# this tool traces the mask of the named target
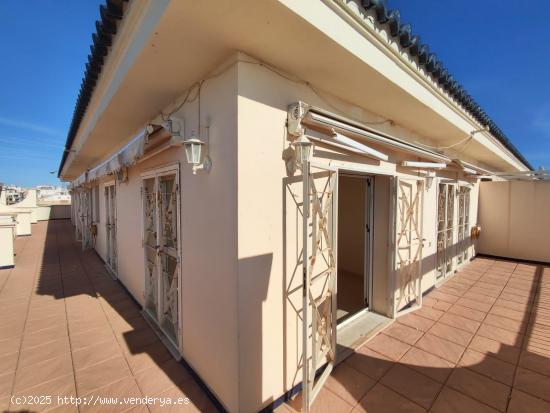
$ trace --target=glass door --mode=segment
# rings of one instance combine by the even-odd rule
[[[145,264],[145,310],[175,346],[179,348],[180,318],[179,314],[180,252],[178,231],[179,227],[179,174],[177,169],[163,169],[148,174],[142,177],[143,219],[143,241]]]
[[[455,193],[455,184],[440,183],[438,187],[438,200],[437,247],[437,278],[438,280],[452,273],[454,268],[453,261],[455,253],[454,237]]]
[[[302,412],[309,412],[311,405],[328,378],[336,362],[336,339],[337,319],[336,310],[337,288],[336,275],[337,243],[336,235],[338,195],[338,182],[336,170],[320,166],[315,166],[306,161],[301,165],[302,173],[302,255],[301,259],[302,269],[302,390]]]
[[[92,247],[92,235],[91,231],[92,215],[92,192],[91,188],[84,188],[81,193],[82,195],[81,201],[82,241],[82,248],[85,249]]]
[[[464,197],[464,223],[463,234],[464,241],[463,258],[466,262],[469,258],[470,234],[470,195],[471,191],[469,187],[464,187],[464,192],[465,190]]]
[[[457,264],[459,265],[468,260],[469,256],[468,252],[469,242],[469,215],[470,193],[470,188],[461,185],[458,192],[458,243]]]
[[[82,212],[81,210],[82,206],[81,197],[82,197],[80,188],[78,188],[73,190],[73,197],[74,205],[71,207],[74,209],[75,231],[75,237],[77,241],[82,241]]]
[[[156,177],[144,179],[142,183],[143,204],[143,215],[144,225],[143,242],[146,274],[145,281],[145,309],[155,320],[158,319],[158,284],[157,261],[157,255],[159,246],[157,244],[157,213],[156,190]]]
[[[393,301],[392,315],[396,317],[403,315],[422,306],[422,252],[424,240],[422,229],[423,203],[423,196],[424,180],[409,179],[394,177],[393,182],[392,207],[395,212],[395,232],[392,236],[395,247],[393,252],[393,275],[392,279]]]
[[[105,198],[106,214],[106,223],[107,257],[107,265],[114,275],[116,275],[117,269],[117,259],[116,236],[116,193],[115,184],[106,185],[104,194]]]
[[[179,260],[178,251],[178,238],[177,233],[178,223],[177,210],[178,212],[177,174],[166,174],[158,177],[159,193],[159,214],[160,244],[159,252],[161,280],[160,279],[161,290],[160,303],[162,311],[161,316],[161,327],[172,340],[177,343],[178,328],[179,320],[178,314],[179,304],[178,294],[179,290],[178,264]]]

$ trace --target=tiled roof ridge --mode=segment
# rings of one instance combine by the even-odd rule
[[[364,9],[372,12],[378,24],[387,28],[388,32],[398,43],[402,49],[407,51],[409,55],[417,60],[418,64],[426,70],[432,78],[438,84],[475,119],[484,126],[488,127],[489,131],[526,166],[532,170],[532,166],[518,150],[504,133],[473,98],[468,93],[458,81],[456,81],[444,65],[430,49],[428,45],[421,42],[420,37],[413,33],[411,24],[402,24],[400,13],[397,9],[390,10],[387,6],[387,0],[360,0]]]
[[[100,20],[95,22],[96,32],[92,34],[92,43],[90,47],[90,52],[76,103],[71,123],[69,128],[64,151],[60,164],[58,172],[58,176],[60,175],[64,164],[83,118],[100,75],[114,37],[117,32],[119,22],[122,18],[124,13],[124,3],[129,0],[106,0],[105,4],[100,5],[99,9],[100,13]]]

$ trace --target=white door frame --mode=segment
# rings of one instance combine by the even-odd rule
[[[181,312],[182,304],[182,278],[181,223],[181,182],[180,166],[178,162],[146,170],[140,175],[142,192],[142,217],[141,222],[142,244],[145,248],[145,228],[144,191],[143,182],[147,179],[154,179],[155,184],[154,188],[155,194],[156,232],[157,252],[155,264],[158,276],[157,285],[157,318],[150,314],[144,306],[144,309],[157,324],[171,344],[182,353],[182,316]],[[158,195],[159,187],[158,188],[159,177],[175,175],[176,193],[176,225],[177,247],[176,255],[177,263],[176,275],[178,278],[178,319],[176,335],[176,344],[164,331],[160,324],[161,310],[163,304],[161,298],[163,294],[161,290],[162,280],[162,266],[160,262],[161,234],[160,224],[161,224]],[[145,269],[147,272],[147,258],[144,253],[144,263]]]
[[[81,208],[82,231],[82,249],[85,250],[93,246],[93,237],[91,231],[91,226],[93,210],[92,205],[92,188],[89,186],[83,186],[81,194],[84,196],[81,198],[81,202],[82,210]]]
[[[395,176],[391,178],[390,192],[391,196],[390,205],[390,231],[391,247],[389,253],[390,270],[389,291],[389,317],[394,318],[422,307],[422,275],[423,245],[425,240],[423,236],[423,217],[425,180],[421,178]],[[399,250],[399,242],[403,237],[403,232],[408,232],[400,227],[404,224],[413,227],[409,232],[409,258],[413,257],[412,262],[416,268],[416,278],[408,281],[416,283],[413,287],[414,293],[414,300],[405,300],[407,305],[405,309],[401,306],[401,301],[405,288],[397,282],[398,270],[404,267],[398,268],[403,262],[398,262]],[[401,199],[405,192],[401,190],[401,182],[416,186],[413,199],[407,201]],[[404,220],[400,219],[398,224],[399,200],[403,201],[401,208],[407,207],[407,215]],[[412,208],[416,206],[416,219],[411,218]],[[416,255],[414,251],[413,232],[417,235],[416,239]],[[399,297],[400,303],[396,302],[397,287],[401,289]],[[398,234],[398,228],[402,232]]]
[[[470,223],[470,210],[471,188],[468,184],[459,183],[457,186],[457,248],[457,263],[456,268],[457,270],[467,263],[470,255],[469,253]],[[462,201],[463,221],[461,226],[460,223],[461,192],[463,196]],[[462,240],[459,239],[462,235]]]
[[[451,249],[456,249],[458,237],[458,212],[457,208],[458,204],[457,190],[459,187],[457,180],[445,179],[440,178],[437,183],[436,202],[438,203],[441,191],[440,187],[444,184],[445,192],[444,214],[443,229],[440,231],[438,230],[439,210],[437,203],[436,207],[436,284],[442,282],[454,273],[457,267],[456,256]],[[450,249],[448,245],[448,228],[449,219],[448,215],[449,209],[449,188],[451,188],[451,193],[453,194],[452,207],[453,216],[451,218],[452,225],[451,244]],[[439,276],[439,253],[437,243],[439,232],[443,233],[443,238],[444,246],[441,252],[443,257],[442,274]],[[447,268],[450,263],[450,269]]]
[[[107,256],[106,265],[107,263],[108,268],[114,277],[117,278],[118,271],[117,228],[116,187],[116,181],[113,180],[105,183],[104,188],[105,212],[105,220]],[[114,232],[114,238],[113,235],[113,230]],[[112,190],[114,194],[111,193]]]
[[[392,173],[381,171],[368,167],[352,167],[348,165],[330,162],[321,162],[314,160],[302,166],[303,211],[309,211],[310,167],[335,172],[335,185],[333,200],[333,235],[334,239],[335,271],[334,278],[337,278],[338,263],[336,259],[337,253],[336,241],[338,237],[338,193],[337,186],[339,174],[347,173],[356,175],[363,174],[370,177],[378,175],[390,176],[390,208],[389,221],[390,237],[393,241],[388,251],[389,276],[388,285],[388,316],[393,317],[399,315],[395,306],[395,299],[396,273],[395,268],[396,258],[396,219],[397,191],[400,179],[417,182],[420,200],[418,218],[420,250],[418,262],[418,273],[416,302],[410,309],[415,309],[422,304],[422,248],[424,240],[422,237],[423,221],[424,186],[425,182],[423,178],[412,178],[408,176],[401,177]],[[327,366],[314,383],[317,371],[315,362],[313,361],[311,370],[308,362],[309,332],[308,316],[309,300],[309,290],[304,286],[309,285],[311,275],[308,266],[310,252],[308,251],[307,242],[303,242],[302,255],[303,290],[302,333],[302,346],[303,350],[302,363],[302,410],[307,413],[313,401],[331,372],[335,361],[329,359]],[[335,282],[332,308],[335,327],[331,339],[336,353],[336,345],[338,326],[336,316],[337,285]],[[303,227],[302,240],[307,240],[309,235],[308,217],[303,220]],[[370,290],[369,304],[372,305],[372,286]],[[370,217],[374,219],[374,213],[370,213]],[[374,189],[371,184],[372,190],[374,196]],[[372,273],[370,279],[372,284]]]
[[[337,289],[336,281],[337,257],[338,169],[319,166],[307,161],[302,164],[302,258],[302,352],[302,411],[308,412],[314,400],[331,373],[336,361],[336,345],[337,323],[336,309]],[[316,280],[312,277],[316,262],[326,262],[327,268],[320,273],[328,275],[326,291],[322,292],[320,297],[316,297],[311,291],[314,282],[323,278],[319,275]],[[312,166],[321,171],[328,172],[327,182],[324,188],[318,188],[311,170]],[[318,256],[323,256],[328,253],[327,261],[317,260]],[[316,379],[317,371],[325,365],[324,369]],[[311,310],[311,335],[310,331],[309,314]],[[311,241],[312,252],[308,250]]]

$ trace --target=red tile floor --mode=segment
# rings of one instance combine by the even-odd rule
[[[186,369],[174,360],[142,317],[137,306],[124,289],[107,275],[102,263],[92,251],[82,253],[80,244],[75,242],[72,227],[68,221],[49,221],[32,225],[33,236],[16,239],[16,268],[0,271],[0,411],[13,411],[86,412],[91,411],[122,412],[173,411],[182,412],[215,411],[215,408]],[[170,397],[174,402],[187,404],[160,407],[161,399],[147,405],[131,403],[121,398],[134,396],[141,399],[143,395],[162,398]],[[106,406],[100,404],[106,400],[97,398],[85,405],[58,404],[58,396],[99,397],[104,398],[113,397]],[[30,399],[22,396],[52,396],[51,402],[47,397]]]
[[[391,326],[374,337],[337,367],[313,405],[312,411],[332,413],[347,412],[391,413],[406,412],[462,413],[493,412],[529,413],[550,412],[550,268],[511,261],[477,258],[441,286],[425,296],[422,309],[399,318]],[[300,397],[278,408],[279,413],[299,411]]]
[[[61,411],[215,411],[214,407],[184,367],[173,360],[141,316],[137,307],[120,285],[109,278],[101,262],[93,252],[83,252],[74,240],[72,227],[65,221],[52,221],[33,225],[33,236],[16,239],[17,267],[0,272],[0,410]],[[550,412],[550,268],[507,261],[481,258],[475,260],[443,285],[425,296],[423,309],[402,317],[338,366],[312,407],[315,412],[448,412]],[[141,405],[57,405],[57,396],[75,396],[128,397],[132,396],[187,397],[191,403],[179,406],[161,407],[157,404]],[[55,396],[51,403],[29,405],[10,402],[12,396]],[[291,411],[300,404],[298,400],[279,407],[280,412]]]

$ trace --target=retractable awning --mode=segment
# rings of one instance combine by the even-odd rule
[[[146,142],[149,136],[148,130],[144,130],[120,150],[100,165],[92,169],[88,173],[88,177],[87,181],[90,182],[101,178],[110,174],[116,173],[124,167],[130,166],[133,164],[143,155]]]
[[[357,149],[357,144],[362,145],[360,151],[368,148],[366,155],[374,157],[381,160],[387,160],[387,156],[378,151],[363,144],[371,142],[396,150],[408,153],[413,153],[421,158],[439,163],[443,163],[447,164],[451,162],[450,158],[438,153],[412,144],[401,139],[379,131],[370,128],[358,122],[330,112],[320,108],[309,105],[303,102],[297,102],[289,107],[289,132],[295,134],[299,129],[306,128],[307,135],[311,134],[310,130],[322,131],[327,135],[333,137],[339,135],[348,139],[344,142],[332,138],[334,146],[342,145]],[[325,139],[324,143],[330,143],[330,140]],[[350,146],[350,141],[355,143]]]
[[[304,135],[313,140],[322,143],[332,146],[367,157],[385,161],[389,160],[388,155],[383,153],[336,132],[332,129],[326,133],[323,133],[316,130],[306,128]]]
[[[114,174],[126,167],[130,167],[144,158],[160,152],[170,147],[183,144],[183,137],[176,135],[172,135],[169,129],[163,126],[154,126],[149,125],[121,149],[99,165],[89,170],[81,175],[71,183],[71,188],[75,188],[109,175]]]

